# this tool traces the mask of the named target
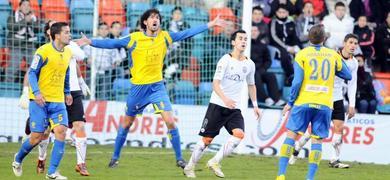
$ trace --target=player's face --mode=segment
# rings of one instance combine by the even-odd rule
[[[342,19],[345,15],[346,11],[345,7],[341,6],[337,6],[335,10],[335,14],[337,18]]]
[[[366,26],[367,24],[367,18],[365,16],[361,16],[360,18],[359,16],[358,22],[358,26],[362,28]]]
[[[66,44],[64,45],[68,45],[71,39],[70,27],[69,26],[66,26],[62,27],[62,29],[60,35],[60,39],[61,43]]]
[[[255,26],[252,26],[251,33],[251,38],[253,39],[257,39],[260,34],[260,33],[259,29]]]
[[[351,54],[353,54],[358,46],[358,40],[354,38],[350,38],[345,42],[344,43],[344,47],[347,52]]]
[[[159,30],[160,26],[160,18],[159,14],[154,13],[150,15],[147,20],[143,22],[146,26],[147,30],[152,31],[150,32],[155,32]]]
[[[232,42],[233,47],[238,50],[242,52],[243,51],[245,50],[247,43],[247,35],[244,33],[237,33],[235,40],[233,41]]]
[[[264,16],[262,11],[258,10],[254,10],[252,13],[252,21],[256,23],[260,23],[263,19]]]

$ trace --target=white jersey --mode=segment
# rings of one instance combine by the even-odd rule
[[[225,96],[231,99],[236,102],[236,109],[239,109],[241,102],[241,98],[242,90],[245,85],[254,85],[255,83],[254,77],[255,71],[255,65],[253,61],[249,59],[247,59],[240,61],[234,58],[229,54],[225,54],[218,62],[216,70],[214,77],[215,80],[220,80],[220,87]],[[223,107],[227,107],[222,100],[215,91],[213,91],[210,99],[210,103],[216,104]]]
[[[67,47],[71,49],[72,55],[72,57],[69,64],[69,75],[70,87],[70,91],[77,91],[81,90],[80,86],[79,85],[76,66],[77,62],[76,62],[77,60],[81,61],[85,59],[86,57],[85,53],[84,52],[75,42],[71,41]]]
[[[350,71],[351,71],[352,79],[345,84],[345,80],[342,79],[336,76],[335,78],[333,96],[333,100],[335,101],[342,100],[344,99],[343,92],[343,87],[347,86],[347,93],[350,107],[355,107],[356,96],[357,86],[357,79],[358,61],[353,56],[352,59],[346,60],[343,59],[343,61],[347,66]]]

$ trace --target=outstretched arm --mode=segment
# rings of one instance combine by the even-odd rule
[[[88,38],[83,34],[82,33],[82,38],[75,40],[75,41],[79,46],[90,45],[94,47],[100,48],[111,49],[119,48],[123,47],[127,47],[127,46],[130,41],[130,35],[123,37],[119,39],[108,39],[92,40]]]
[[[207,30],[212,27],[217,26],[223,26],[227,23],[222,19],[221,19],[219,15],[215,18],[215,19],[204,25],[202,25],[192,28],[183,31],[177,32],[169,32],[170,35],[173,41],[178,41],[186,39],[203,32]]]

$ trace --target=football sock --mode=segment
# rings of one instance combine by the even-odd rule
[[[49,144],[49,138],[44,140],[43,140],[39,143],[38,148],[38,159],[42,161],[46,159],[47,153],[47,148]]]
[[[322,144],[312,144],[311,147],[311,151],[309,157],[309,166],[308,173],[306,179],[311,180],[313,180],[316,172],[320,163],[322,154]]]
[[[333,151],[333,155],[331,160],[334,161],[339,160],[340,156],[340,154],[342,143],[342,134],[336,134],[336,132],[333,136],[332,143]]]
[[[172,145],[172,147],[175,153],[176,160],[182,160],[181,144],[179,131],[177,127],[176,127],[173,129],[168,130],[168,136]]]
[[[30,144],[30,138],[26,138],[19,150],[15,158],[15,161],[19,163],[22,163],[23,160],[27,154],[29,154],[34,147],[34,146]]]
[[[219,149],[219,150],[213,158],[214,162],[218,163],[225,157],[229,155],[233,152],[234,148],[236,148],[241,141],[243,139],[241,139],[237,137],[231,136],[228,140],[224,145],[224,146]]]
[[[278,176],[280,175],[284,175],[286,172],[288,164],[288,161],[290,157],[293,153],[294,147],[294,143],[295,143],[294,139],[293,139],[286,137],[286,138],[282,146],[281,147],[280,152],[279,167]]]
[[[77,163],[78,164],[85,163],[86,154],[87,146],[87,139],[86,137],[82,138],[77,137],[75,138],[76,146]]]
[[[65,143],[66,142],[55,139],[57,140],[54,140],[54,143],[51,156],[50,164],[48,169],[48,173],[49,175],[55,173],[59,165],[64,153],[65,149]]]
[[[114,153],[112,157],[112,159],[117,160],[120,158],[120,153],[124,143],[126,140],[127,135],[129,131],[129,128],[123,128],[121,125],[119,128],[115,142],[114,149]]]
[[[188,166],[195,166],[202,156],[204,151],[206,148],[206,146],[202,139],[198,141],[194,148],[190,159],[188,163]]]

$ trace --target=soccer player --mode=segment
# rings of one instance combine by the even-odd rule
[[[349,168],[349,165],[340,162],[340,156],[342,141],[343,130],[345,117],[345,113],[343,99],[343,89],[345,82],[342,78],[336,77],[335,80],[333,98],[333,105],[332,120],[334,127],[334,133],[332,141],[333,152],[333,156],[328,165],[333,168]],[[347,34],[344,39],[343,48],[337,52],[342,56],[344,62],[347,66],[351,72],[352,76],[351,80],[347,82],[347,94],[349,102],[349,105],[347,114],[347,118],[350,119],[355,115],[355,104],[357,85],[357,78],[358,62],[353,55],[355,51],[358,46],[358,37],[353,34]],[[290,164],[294,164],[300,151],[310,138],[310,134],[306,133],[295,146],[295,149],[293,154],[289,161]]]
[[[347,80],[351,80],[351,74],[346,65],[343,64],[342,57],[335,51],[322,46],[325,38],[325,32],[322,25],[314,25],[309,32],[309,39],[311,46],[307,47],[299,52],[296,56],[294,62],[294,79],[292,84],[289,102],[283,109],[283,116],[291,109],[291,114],[286,125],[287,130],[287,136],[280,150],[279,169],[277,179],[284,180],[288,164],[288,161],[293,152],[295,140],[298,133],[303,134],[311,122],[312,129],[312,140],[311,151],[309,157],[309,167],[306,179],[313,180],[321,159],[322,145],[322,140],[328,136],[333,105],[332,97],[335,75]]]
[[[86,148],[86,135],[84,127],[85,126],[84,111],[82,101],[82,95],[88,95],[90,90],[81,76],[81,72],[77,64],[76,60],[82,60],[86,58],[84,51],[74,42],[70,41],[70,43],[66,47],[70,48],[72,54],[72,58],[69,65],[69,73],[70,89],[73,100],[73,104],[67,107],[67,111],[69,119],[69,127],[75,131],[76,136],[75,140],[76,148],[77,164],[75,170],[84,176],[90,176],[85,164]],[[49,141],[50,130],[46,130],[43,136],[42,140],[39,144],[38,149],[37,173],[44,173],[45,169],[46,153]],[[55,21],[50,20],[45,24],[44,31],[48,39],[52,42],[50,35],[50,29],[51,25],[55,23]],[[20,99],[20,107],[25,108],[29,106],[24,102],[30,100],[25,95],[24,91]],[[26,73],[24,81],[25,86],[23,92],[27,87],[27,95],[28,93],[28,83],[27,81],[28,77]],[[29,124],[29,120],[27,120],[26,129],[26,134],[30,134]]]
[[[173,42],[183,40],[205,31],[216,25],[221,26],[226,22],[218,17],[206,25],[202,25],[197,27],[175,33],[161,30],[160,25],[162,20],[160,13],[157,9],[148,9],[141,17],[141,28],[144,30],[140,32],[135,32],[125,37],[118,39],[91,40],[84,36],[77,41],[80,46],[88,44],[94,47],[103,48],[116,48],[127,47],[131,53],[132,66],[130,70],[132,76],[131,81],[132,85],[127,98],[126,111],[125,119],[119,128],[115,143],[113,156],[108,166],[112,168],[118,165],[120,156],[120,152],[125,141],[130,127],[135,119],[137,114],[142,114],[143,110],[148,104],[152,104],[156,113],[160,113],[168,128],[168,136],[175,153],[177,166],[184,168],[186,163],[182,157],[181,150],[181,145],[179,131],[174,121],[171,104],[163,82],[162,73],[163,62],[168,48]]]
[[[244,137],[244,120],[239,108],[241,103],[241,96],[243,87],[247,85],[250,97],[253,103],[255,115],[259,118],[262,114],[257,105],[256,88],[254,79],[255,69],[255,65],[253,61],[243,55],[247,42],[247,37],[246,32],[242,30],[238,30],[232,34],[230,39],[233,49],[230,54],[226,54],[218,61],[216,71],[213,79],[213,90],[205,117],[202,124],[199,134],[202,138],[196,144],[190,159],[187,165],[184,169],[184,174],[188,177],[195,178],[195,166],[202,156],[205,149],[219,133],[220,129],[224,126],[231,136],[223,146],[219,150],[214,157],[207,162],[207,167],[213,171],[217,177],[223,178],[224,174],[220,167],[220,163],[223,158],[231,154],[234,149],[241,141]]]
[[[59,22],[53,24],[50,30],[50,34],[53,41],[42,46],[36,51],[35,55],[30,67],[29,76],[29,81],[31,90],[29,96],[31,100],[29,106],[30,124],[31,133],[30,137],[25,140],[19,150],[15,155],[12,165],[13,171],[16,176],[22,176],[22,161],[31,150],[41,141],[43,134],[47,127],[49,122],[52,130],[54,131],[55,137],[50,163],[46,178],[51,179],[68,179],[59,174],[57,170],[65,150],[65,137],[68,124],[68,117],[64,100],[67,105],[71,105],[73,100],[69,88],[69,64],[71,57],[71,50],[65,46],[69,44],[71,38],[70,29],[67,23]]]

